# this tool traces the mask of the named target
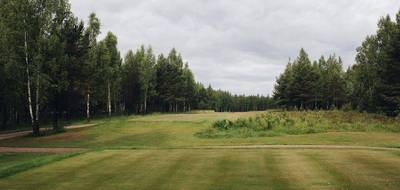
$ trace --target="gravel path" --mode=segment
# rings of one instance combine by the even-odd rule
[[[29,134],[33,132],[31,131],[21,131],[17,132],[13,132],[0,134],[0,140],[2,140],[14,138],[24,136]],[[76,125],[66,126],[65,129],[73,129],[89,127],[96,125],[98,124],[82,124],[80,125]],[[41,128],[40,130],[42,131],[51,130],[50,128]]]

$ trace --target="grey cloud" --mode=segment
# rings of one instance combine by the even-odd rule
[[[283,70],[289,58],[295,58],[300,48],[304,47],[312,59],[317,59],[322,54],[327,55],[335,53],[343,58],[346,67],[354,63],[355,50],[366,36],[375,32],[377,22],[381,16],[388,14],[393,15],[400,7],[400,0],[337,0],[333,1],[321,0],[285,0],[281,1],[269,0],[172,0],[168,1],[156,0],[83,0],[71,0],[73,12],[85,21],[90,12],[96,12],[102,21],[102,38],[108,30],[114,32],[119,38],[119,47],[124,55],[130,49],[136,49],[142,44],[151,45],[156,53],[167,52],[174,47],[180,51],[193,70],[197,79],[206,85],[211,84],[215,87],[241,94],[272,94],[275,79]]]

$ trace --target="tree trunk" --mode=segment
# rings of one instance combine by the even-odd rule
[[[15,120],[14,121],[17,126],[19,123],[19,113],[17,109],[15,112],[15,119],[14,117]]]
[[[3,118],[2,125],[2,129],[6,129],[7,125],[8,115],[7,111],[8,112],[5,104],[2,105],[2,111],[1,109]]]
[[[61,129],[58,122],[58,111],[59,113],[58,106],[58,95],[59,94],[55,93],[54,100],[53,104],[54,108],[52,116],[53,116],[53,130],[56,131],[60,131]]]
[[[87,93],[86,97],[87,95],[86,102],[86,116],[87,122],[90,122],[90,94],[88,91]]]
[[[108,95],[107,100],[108,98],[107,102],[108,110],[108,115],[111,116],[111,110],[112,112],[111,107],[111,88],[110,83],[108,80],[107,87]]]
[[[120,112],[120,110],[117,105],[117,96],[114,90],[113,95],[114,102],[113,100],[114,104],[114,113],[117,113],[119,110]]]
[[[29,114],[30,116],[32,126],[33,134],[36,135],[39,133],[34,124],[34,120],[35,120],[33,113],[32,103],[31,88],[31,82],[29,66],[28,50],[27,39],[27,33],[25,30],[24,35],[24,43],[25,59],[26,65],[27,83],[28,103]],[[24,22],[25,24],[25,19]]]
[[[33,135],[39,135],[40,129],[40,124],[39,120],[40,114],[40,104],[39,100],[40,88],[40,65],[41,64],[37,63],[37,68],[36,75],[37,73],[36,84],[36,93],[35,102],[36,106],[35,111],[34,131],[35,134]]]
[[[144,98],[144,113],[147,113],[147,93],[145,93]]]

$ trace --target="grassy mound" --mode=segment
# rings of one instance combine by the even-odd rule
[[[195,134],[195,136],[202,138],[219,138],[242,137],[264,137],[286,135],[294,135],[316,133],[336,131],[350,131],[354,132],[375,131],[400,132],[400,122],[398,118],[390,118],[380,115],[352,112],[330,111],[306,111],[304,112],[270,112],[258,115],[256,117],[244,118],[240,118],[236,120],[226,120],[226,119],[215,121],[210,127]]]

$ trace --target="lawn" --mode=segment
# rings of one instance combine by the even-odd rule
[[[108,150],[92,152],[55,162],[14,175],[0,180],[0,188],[5,189],[39,189],[43,190],[68,189],[397,189],[400,185],[400,156],[397,151],[338,150],[321,150],[309,149],[303,150],[291,149],[287,150],[279,149],[275,150],[263,149],[229,149],[215,150],[211,149],[197,150],[190,149],[180,150]]]
[[[31,147],[77,147],[87,149],[82,153],[52,154],[24,153],[0,154],[0,189],[397,189],[400,185],[400,149],[375,150],[366,148],[361,149],[341,148],[258,148],[242,147],[236,148],[215,146],[242,145],[354,145],[370,147],[400,147],[400,134],[397,129],[399,125],[398,119],[391,119],[377,115],[348,112],[330,111],[332,112],[287,112],[286,114],[295,121],[294,127],[305,127],[306,123],[317,122],[310,127],[324,128],[321,132],[308,134],[284,134],[268,137],[234,137],[210,138],[198,137],[196,133],[209,129],[214,122],[222,119],[235,120],[239,118],[255,117],[266,112],[226,113],[203,112],[188,114],[155,114],[144,116],[122,116],[109,119],[101,119],[92,121],[99,124],[91,127],[68,130],[63,133],[38,138],[22,137],[0,141],[0,146]]]
[[[114,118],[110,120],[106,119],[94,121],[100,123],[99,125],[92,127],[70,130],[64,133],[39,138],[27,137],[22,137],[8,140],[0,141],[0,146],[48,147],[76,147],[93,149],[138,148],[158,148],[185,147],[217,145],[237,145],[260,144],[324,144],[347,145],[381,146],[388,147],[400,147],[400,133],[387,129],[400,129],[400,121],[387,118],[373,114],[361,114],[361,113],[332,111],[333,112],[319,112],[317,120],[315,112],[288,112],[288,115],[295,120],[295,127],[304,127],[304,125],[311,122],[315,123],[315,127],[321,126],[324,131],[319,133],[291,135],[287,134],[269,137],[259,137],[243,138],[239,137],[227,138],[198,138],[196,134],[208,129],[214,121],[225,119],[234,120],[238,118],[244,118],[253,117],[264,112],[228,113],[215,113],[211,112],[190,114],[156,114],[145,116],[123,116]]]

